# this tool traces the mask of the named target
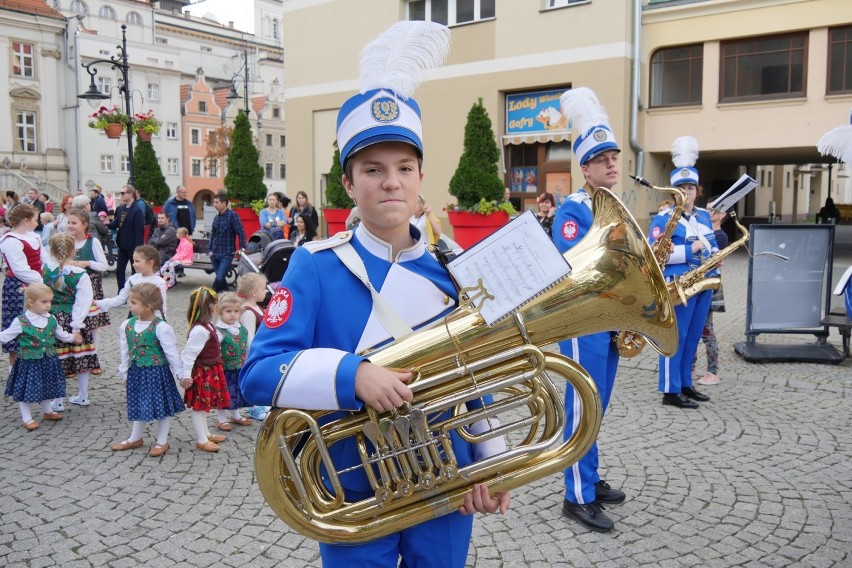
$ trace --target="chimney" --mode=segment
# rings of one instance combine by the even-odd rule
[[[232,29],[234,28],[234,21],[229,21],[228,23],[228,27]]]
[[[191,17],[191,12],[188,10],[187,10],[183,12],[184,16],[186,19],[190,19]]]

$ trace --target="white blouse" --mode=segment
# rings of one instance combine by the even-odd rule
[[[20,335],[22,331],[22,326],[19,319],[15,318],[7,329],[0,332],[0,343],[6,343],[14,339]],[[41,330],[45,328],[48,324],[50,319],[55,319],[51,314],[42,315],[26,310],[23,315],[27,318],[32,325]],[[66,343],[72,343],[74,339],[73,334],[65,331],[61,326],[57,325],[55,333],[55,337]]]
[[[185,346],[180,355],[183,366],[182,378],[191,378],[193,367],[197,358],[210,336],[208,329],[201,325],[194,325],[190,332]],[[221,342],[223,336],[217,329],[217,336]]]
[[[143,283],[150,283],[155,285],[160,289],[163,302],[162,314],[158,310],[157,315],[166,320],[166,308],[167,288],[165,280],[157,274],[149,276],[143,276],[137,272],[129,277],[126,283],[117,296],[96,301],[97,308],[105,310],[125,305],[128,300],[130,292],[133,286]]]

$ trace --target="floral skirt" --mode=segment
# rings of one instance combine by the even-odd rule
[[[94,343],[91,329],[84,327],[81,331],[83,339],[82,344],[66,343],[59,340],[56,341],[57,354],[62,365],[65,375],[71,375],[81,372],[85,372],[100,368],[97,352]],[[66,331],[71,333],[71,314],[62,311],[52,312],[59,325]]]
[[[193,382],[191,386],[185,390],[184,399],[186,407],[198,411],[209,411],[215,409],[230,409],[230,399],[227,382],[222,365],[220,364],[194,366],[191,377]]]
[[[94,305],[85,320],[85,327],[88,329],[95,329],[104,327],[108,327],[111,323],[110,317],[107,311],[99,311]],[[100,273],[93,271],[87,271],[92,283],[93,293],[93,297],[95,301],[104,299],[104,294],[103,290],[102,277]],[[91,312],[99,312],[93,314]]]
[[[65,374],[56,355],[37,359],[26,359],[18,358],[12,368],[8,378],[4,394],[17,402],[35,403],[65,396],[66,392]]]
[[[238,385],[240,369],[224,370],[231,404],[229,408],[232,409],[245,408],[253,405],[248,404],[243,397]]]
[[[7,329],[14,319],[24,313],[24,304],[23,291],[24,283],[20,280],[13,276],[6,275],[3,285],[2,292],[2,329]],[[16,338],[2,345],[2,351],[6,353],[19,351],[19,339]]]
[[[138,367],[132,363],[128,371],[126,388],[128,420],[147,422],[173,416],[184,410],[184,403],[176,386],[175,380],[168,366]]]

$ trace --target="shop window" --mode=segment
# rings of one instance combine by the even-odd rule
[[[725,42],[721,46],[720,102],[728,102],[740,100],[771,99],[805,96],[805,86],[807,51],[807,32],[786,35],[754,38]]]
[[[562,142],[554,142],[548,143],[547,147],[546,160],[549,162],[564,161],[571,161],[571,143],[567,141]]]
[[[703,66],[703,44],[674,47],[657,50],[651,57],[651,106],[654,107],[702,104]]]
[[[852,93],[852,26],[829,30],[828,80],[827,94]]]
[[[454,25],[495,18],[495,0],[414,0],[407,3],[409,20],[425,20],[447,25]]]

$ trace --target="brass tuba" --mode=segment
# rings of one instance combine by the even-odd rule
[[[544,352],[539,348],[563,339],[608,330],[629,329],[651,338],[662,352],[673,353],[677,347],[677,328],[665,282],[650,248],[634,219],[613,194],[600,187],[593,196],[594,222],[587,236],[565,256],[572,266],[572,274],[522,307],[517,313],[489,327],[477,313],[458,308],[445,318],[370,353],[371,362],[388,368],[413,369],[414,402],[388,414],[368,409],[328,422],[328,413],[279,408],[272,411],[263,424],[256,443],[255,467],[261,492],[277,515],[299,533],[322,542],[353,543],[369,541],[458,509],[473,483],[485,483],[492,493],[509,490],[562,470],[581,458],[596,439],[601,417],[600,401],[593,381],[579,365],[560,355]],[[473,444],[506,436],[510,445],[506,451],[463,467],[457,462],[450,438],[451,431]],[[562,440],[567,428],[561,395],[548,375],[564,375],[582,402],[581,422],[567,441]],[[374,493],[358,501],[347,501],[339,476],[362,468]],[[361,460],[353,465],[334,463],[329,447],[354,441]],[[466,400],[479,401],[489,393],[495,402],[474,410],[466,409]],[[437,415],[451,409],[450,418],[436,422]],[[485,429],[470,426],[486,423]]]

